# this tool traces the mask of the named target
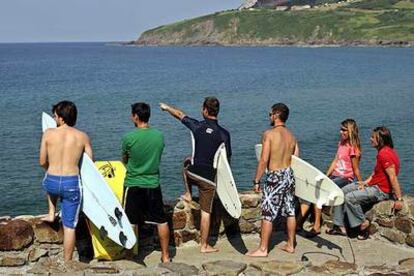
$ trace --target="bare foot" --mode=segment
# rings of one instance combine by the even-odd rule
[[[212,253],[217,252],[220,250],[209,245],[208,245],[204,247],[201,247],[200,252],[203,253]]]
[[[168,263],[173,261],[168,257],[162,257],[161,260],[162,263]]]
[[[47,214],[40,218],[41,221],[52,223],[54,222],[56,217],[55,216],[54,214]]]
[[[259,248],[254,251],[250,251],[245,254],[246,256],[253,257],[267,257],[268,255],[268,254],[267,250],[262,250]]]
[[[360,226],[360,230],[363,231],[367,229],[370,225],[370,221],[369,220],[365,220]]]
[[[181,196],[180,198],[186,202],[189,203],[192,201],[192,197],[190,193],[186,193],[182,195]]]
[[[279,249],[291,254],[295,252],[295,251],[294,247],[292,247],[287,244],[283,245],[285,246],[278,246]]]

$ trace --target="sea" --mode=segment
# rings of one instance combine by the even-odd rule
[[[190,132],[178,121],[159,109],[159,102],[165,102],[180,108],[191,117],[202,120],[201,107],[205,96],[217,96],[221,104],[219,123],[230,131],[233,154],[231,166],[239,192],[249,190],[255,173],[256,164],[254,145],[260,142],[263,131],[269,128],[268,112],[274,103],[283,102],[289,106],[290,114],[287,124],[299,141],[301,157],[323,171],[327,169],[335,155],[339,138],[340,122],[348,118],[354,118],[359,125],[362,143],[361,171],[364,178],[369,176],[375,166],[376,150],[368,143],[372,128],[384,125],[391,130],[395,146],[402,160],[399,181],[405,194],[414,195],[414,112],[414,48],[330,47],[314,48],[292,47],[131,47],[102,43],[40,43],[36,44],[0,44],[0,216],[47,213],[46,196],[41,184],[45,172],[38,164],[42,111],[50,113],[52,105],[62,100],[72,100],[78,107],[78,128],[88,133],[91,138],[95,160],[121,160],[121,138],[135,127],[130,120],[130,104],[143,101],[152,105],[150,125],[165,134],[165,146],[161,167],[161,183],[164,199],[174,200],[184,191],[181,172],[182,160],[191,154]]]

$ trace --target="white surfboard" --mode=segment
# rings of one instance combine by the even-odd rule
[[[291,169],[292,167],[294,173],[296,186],[295,189],[295,195],[300,198],[310,202],[316,204],[318,208],[322,208],[322,206],[335,206],[343,204],[344,200],[344,196],[343,192],[332,180],[319,170],[307,162],[295,156],[292,156]],[[262,149],[262,144],[255,145],[256,160],[260,160]]]
[[[214,166],[217,170],[216,175],[216,190],[217,194],[221,201],[223,206],[229,214],[233,217],[237,219],[241,216],[241,210],[242,208],[236,185],[232,173],[231,168],[228,162],[226,148],[223,142],[219,147],[215,155],[214,162]]]
[[[241,202],[238,193],[236,185],[232,173],[231,168],[228,162],[225,144],[223,142],[217,150],[214,157],[213,167],[217,169],[216,178],[216,191],[219,198],[223,206],[229,214],[233,217],[237,219],[241,216]],[[192,152],[192,164],[194,159],[195,147],[195,140],[193,135],[191,132]]]
[[[129,221],[122,207],[110,188],[97,168],[88,155],[84,153],[82,157],[80,168],[80,172],[82,183],[82,196],[83,194],[82,210],[95,226],[99,229],[102,239],[106,236],[118,244],[130,250],[136,244],[136,237]],[[42,128],[44,132],[48,128],[56,128],[56,121],[46,113],[42,113]]]

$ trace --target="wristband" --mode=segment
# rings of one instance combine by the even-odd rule
[[[257,181],[257,183],[254,179],[252,182],[253,182],[253,185],[260,185],[260,181]]]

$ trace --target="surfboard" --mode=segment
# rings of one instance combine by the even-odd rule
[[[344,195],[342,190],[328,177],[314,166],[298,157],[292,156],[291,168],[293,169],[296,184],[295,189],[295,195],[300,198],[310,202],[316,204],[318,208],[322,208],[322,206],[335,206],[343,204],[344,200]],[[257,144],[255,148],[256,157],[258,161],[261,158],[262,144]]]
[[[80,167],[80,172],[82,184],[82,193],[83,199],[82,206],[82,210],[90,220],[99,230],[100,236],[103,238],[107,237],[109,238],[118,244],[128,249],[132,248],[136,242],[136,237],[127,217],[121,205],[113,193],[103,177],[87,154],[84,153],[81,160]],[[44,132],[48,128],[56,128],[56,121],[46,113],[42,113],[42,128]]]
[[[229,215],[237,219],[241,216],[241,203],[230,165],[227,158],[226,148],[224,143],[222,143],[217,150],[214,157],[213,167],[217,170],[216,175],[215,184],[216,182],[216,192],[223,206]],[[195,151],[195,140],[193,135],[190,131],[191,135],[192,149],[192,164],[193,160]]]
[[[216,191],[219,198],[223,206],[230,215],[236,219],[240,218],[241,214],[241,202],[238,193],[235,181],[232,173],[231,168],[228,162],[226,148],[224,143],[222,143],[216,152],[214,160],[214,166],[216,169]]]
[[[122,203],[124,194],[124,181],[126,173],[126,169],[124,165],[121,161],[95,161],[95,165],[108,184],[114,194],[120,203]],[[126,252],[123,247],[122,247],[107,237],[102,239],[99,233],[99,229],[92,224],[90,228],[95,259],[102,260],[116,260],[124,258]],[[138,255],[138,245],[137,242],[133,249],[134,253]]]

